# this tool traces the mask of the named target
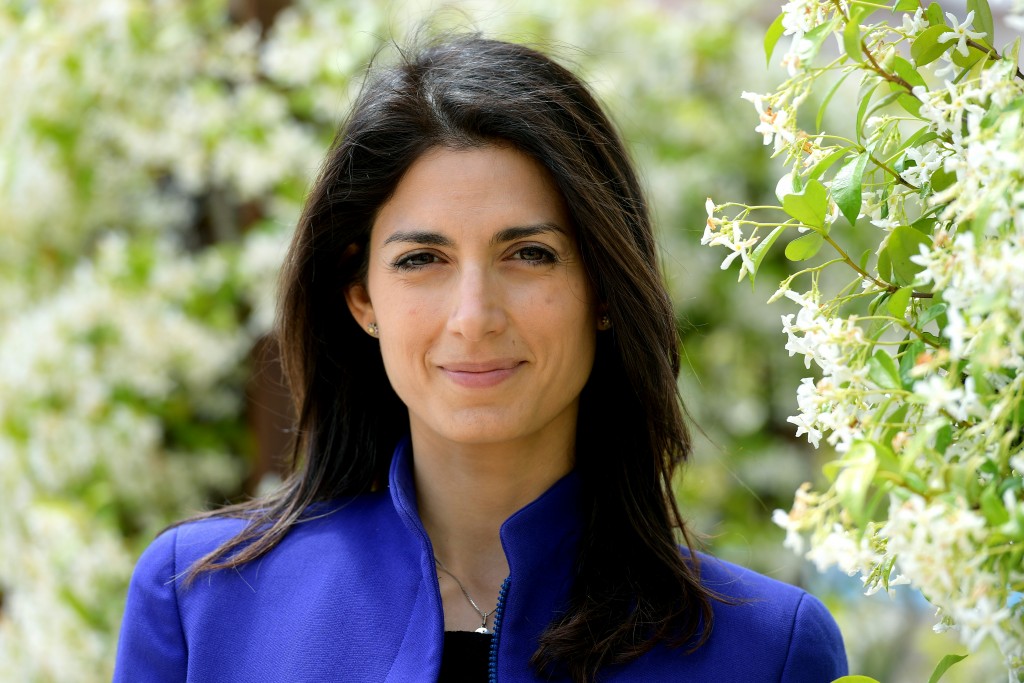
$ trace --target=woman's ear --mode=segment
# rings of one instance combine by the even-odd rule
[[[345,300],[353,317],[363,330],[375,337],[372,330],[376,330],[376,321],[371,300],[367,289],[364,283],[359,282],[349,285],[345,290]]]

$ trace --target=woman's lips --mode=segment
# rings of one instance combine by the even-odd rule
[[[507,360],[478,363],[454,363],[442,365],[441,369],[449,379],[461,386],[473,388],[484,388],[494,386],[504,381],[516,373],[524,361]]]

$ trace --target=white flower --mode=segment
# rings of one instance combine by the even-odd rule
[[[801,36],[810,31],[824,21],[827,15],[826,10],[818,0],[792,0],[783,5],[781,9],[783,19],[784,35],[794,35]]]
[[[764,145],[768,145],[775,141],[777,151],[781,148],[782,142],[793,143],[795,139],[794,131],[790,125],[792,120],[790,111],[785,107],[776,109],[769,103],[766,107],[764,101],[765,97],[755,93],[745,91],[741,93],[741,98],[753,103],[760,119],[760,123],[755,127],[755,132],[762,133]]]
[[[966,43],[967,39],[976,40],[984,38],[986,34],[983,32],[976,32],[968,30],[974,19],[974,10],[971,10],[966,16],[964,21],[958,25],[955,15],[946,12],[946,16],[952,25],[951,31],[938,37],[938,42],[945,43],[955,40],[957,40],[956,50],[963,56],[967,58],[969,51]]]
[[[1003,622],[1009,619],[1012,615],[1012,611],[1007,607],[997,605],[991,597],[986,596],[980,598],[970,606],[962,607],[956,611],[956,620],[962,631],[962,639],[969,651],[976,651],[981,645],[985,638],[992,637],[1000,646],[1007,637],[1003,630]]]
[[[738,223],[734,221],[726,222],[709,216],[701,241],[701,245],[712,246],[722,246],[730,250],[720,266],[722,270],[727,269],[737,257],[742,261],[738,279],[742,280],[747,273],[754,271],[754,265],[748,250],[760,239],[756,235],[745,239]],[[709,210],[713,213],[713,203]]]
[[[913,389],[916,394],[925,400],[929,415],[934,416],[945,413],[958,420],[965,420],[967,416],[962,406],[965,395],[964,389],[957,387],[949,387],[949,380],[936,375],[932,375],[925,379],[915,383]]]
[[[778,526],[786,530],[786,536],[783,545],[797,554],[803,554],[804,542],[797,524],[790,513],[780,509],[775,509],[772,514],[772,522]]]
[[[834,565],[850,576],[860,573],[866,576],[871,573],[871,568],[883,558],[870,549],[867,537],[856,540],[851,533],[836,523],[827,535],[815,539],[814,545],[805,557],[813,562],[821,573]]]
[[[799,415],[787,417],[787,421],[797,426],[796,438],[806,434],[808,442],[817,448],[823,435],[820,426],[821,415],[823,410],[827,410],[828,402],[817,390],[816,382],[811,378],[803,378],[797,392],[798,405],[801,411]]]
[[[934,142],[930,142],[920,147],[909,147],[904,154],[906,158],[915,162],[913,166],[905,167],[901,174],[906,181],[918,186],[924,185],[935,171],[943,167],[944,160],[950,154]]]
[[[902,21],[902,25],[903,29],[906,33],[915,35],[921,32],[928,27],[928,21],[924,14],[923,8],[918,7],[914,14],[904,13]]]

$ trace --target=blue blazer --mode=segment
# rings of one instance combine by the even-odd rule
[[[418,517],[407,441],[398,447],[390,469],[390,489],[319,507],[314,518],[296,525],[275,550],[238,569],[202,575],[187,589],[177,578],[197,559],[241,530],[242,520],[214,519],[178,526],[160,535],[140,558],[131,581],[113,680],[125,683],[303,681],[389,682],[436,681],[443,644],[443,614],[430,541]],[[602,669],[601,681],[716,681],[825,683],[847,673],[842,638],[830,614],[817,599],[802,590],[708,556],[701,556],[702,580],[714,591],[734,598],[738,604],[714,603],[715,624],[708,642],[694,653],[660,646],[633,662]],[[571,473],[502,524],[500,534],[510,567],[494,628],[490,679],[504,683],[539,681],[528,664],[543,630],[567,600],[581,527],[579,479]]]

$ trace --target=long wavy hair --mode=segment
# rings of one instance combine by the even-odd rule
[[[346,122],[342,125],[309,196],[286,257],[281,278],[277,337],[297,414],[292,473],[277,494],[206,514],[243,516],[250,521],[243,531],[192,566],[190,575],[242,565],[272,550],[315,502],[371,492],[385,485],[393,449],[409,428],[407,411],[386,379],[378,344],[360,329],[344,307],[345,289],[365,277],[371,226],[411,163],[432,147],[463,149],[496,144],[512,145],[547,168],[567,202],[590,284],[615,324],[610,332],[599,334],[594,368],[580,399],[575,466],[583,483],[585,524],[568,609],[547,627],[531,662],[540,673],[565,672],[575,681],[593,680],[602,666],[631,661],[659,643],[695,649],[703,644],[711,630],[713,593],[702,585],[695,553],[680,553],[679,541],[693,547],[671,489],[672,474],[690,453],[691,444],[677,387],[680,347],[673,308],[663,284],[647,202],[624,144],[593,95],[569,70],[530,47],[469,35],[446,39],[402,56],[397,65],[372,68]]]

